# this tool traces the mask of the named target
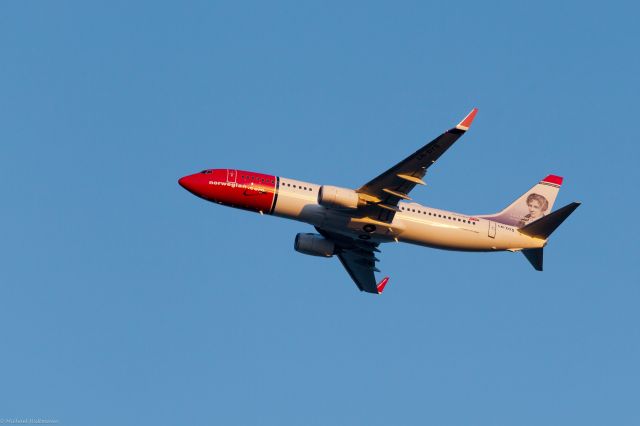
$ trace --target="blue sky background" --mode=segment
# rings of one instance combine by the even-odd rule
[[[0,4],[0,190],[0,258],[0,418],[49,418],[64,424],[401,425],[636,425],[640,423],[640,353],[638,263],[638,103],[640,70],[638,8],[633,2],[341,2],[10,2]],[[349,187],[359,186],[459,121],[474,105],[480,110],[472,130],[429,171],[428,186],[412,193],[419,203],[470,213],[490,213],[501,209],[549,172],[566,177],[556,206],[578,199],[585,204],[557,231],[545,252],[545,273],[536,273],[520,254],[446,252],[399,244],[383,246],[381,269],[392,278],[383,297],[360,294],[336,260],[315,258],[293,252],[294,234],[312,230],[308,225],[216,206],[191,196],[176,184],[179,177],[205,168],[230,167]]]

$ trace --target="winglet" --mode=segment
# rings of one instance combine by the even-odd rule
[[[377,288],[378,294],[381,294],[383,291],[389,279],[389,277],[384,277],[378,285],[377,283]]]
[[[478,109],[477,108],[473,108],[471,112],[456,126],[456,129],[464,131],[467,131],[470,127],[478,111]]]

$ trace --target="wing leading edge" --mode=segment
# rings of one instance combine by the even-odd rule
[[[372,217],[384,222],[391,222],[395,213],[398,209],[397,205],[400,200],[410,200],[409,193],[416,185],[425,185],[422,179],[426,173],[427,169],[463,135],[470,127],[478,111],[475,107],[464,119],[453,128],[442,134],[394,166],[367,183],[356,191],[371,203],[362,208],[366,211],[367,216]]]

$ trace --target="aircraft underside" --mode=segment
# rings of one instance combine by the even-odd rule
[[[536,270],[542,270],[543,259],[542,250],[551,234],[581,203],[574,202],[553,212],[552,208],[563,179],[555,175],[548,175],[504,209],[494,214],[474,216],[427,207],[410,201],[409,193],[418,185],[424,185],[423,179],[428,168],[468,130],[478,110],[474,109],[464,120],[405,159],[357,189],[315,184],[277,176],[233,169],[209,169],[180,179],[179,184],[198,197],[223,205],[299,221],[312,225],[316,233],[299,233],[294,240],[295,250],[308,255],[328,257],[336,256],[360,290],[377,294],[381,293],[388,281],[388,276],[378,283],[375,278],[380,243],[401,242],[440,249],[460,251],[521,251]]]

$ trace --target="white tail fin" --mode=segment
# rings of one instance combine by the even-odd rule
[[[555,175],[549,175],[541,181],[506,208],[497,214],[479,216],[484,218],[508,225],[522,227],[550,213],[560,188],[562,184],[563,178]]]

